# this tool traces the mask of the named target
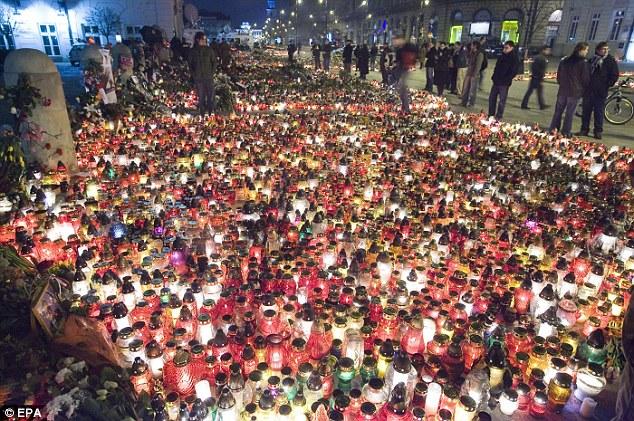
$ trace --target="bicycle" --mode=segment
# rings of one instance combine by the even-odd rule
[[[634,80],[632,77],[627,77],[616,84],[611,93],[606,100],[604,108],[604,118],[610,123],[616,125],[624,125],[634,118],[634,103],[622,93],[624,87]],[[575,113],[578,117],[582,117],[582,102],[580,102]]]

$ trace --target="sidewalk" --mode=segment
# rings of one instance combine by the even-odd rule
[[[544,85],[544,97],[546,104],[550,107],[545,110],[539,110],[536,93],[533,94],[529,102],[529,110],[524,110],[520,108],[522,100],[528,85],[528,80],[524,81],[514,81],[509,91],[503,120],[509,122],[518,122],[547,128],[550,124],[555,104],[558,87],[556,80],[545,80]],[[606,121],[604,125],[603,140],[597,141],[592,137],[582,138],[585,140],[600,142],[610,146],[614,145],[634,148],[634,119],[627,124],[620,126],[612,125]],[[460,106],[461,98],[446,92],[447,99],[452,109],[457,112],[471,113],[483,111],[488,113],[488,98],[492,83],[490,78],[495,66],[495,60],[490,60],[486,71],[482,89],[478,94],[476,104],[471,109]],[[425,74],[425,69],[416,69],[410,76],[410,87],[416,89],[423,89],[426,81]],[[559,60],[550,58],[548,71],[556,71]],[[634,64],[628,63],[620,67],[620,71],[634,71]],[[576,117],[573,123],[573,133],[578,132],[581,124],[580,119]],[[381,80],[380,72],[371,72],[369,80]],[[630,91],[630,98],[634,98]],[[437,92],[434,85],[434,92]]]

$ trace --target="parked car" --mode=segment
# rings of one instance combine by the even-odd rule
[[[86,48],[86,44],[81,43],[83,44],[74,44],[71,49],[69,53],[69,60],[72,66],[79,66],[81,59],[82,54],[85,48]]]

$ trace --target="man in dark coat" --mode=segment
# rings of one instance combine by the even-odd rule
[[[596,45],[594,57],[590,61],[590,71],[591,73],[589,85],[584,93],[583,102],[583,113],[581,130],[577,135],[586,136],[589,134],[591,114],[594,113],[594,136],[597,140],[602,138],[605,101],[607,97],[609,88],[613,86],[618,80],[619,76],[619,70],[615,58],[609,54],[608,42],[601,42]]]
[[[370,69],[375,72],[376,61],[378,53],[378,48],[376,44],[372,44],[372,46],[370,50]]]
[[[332,49],[331,43],[327,41],[322,45],[321,49],[323,58],[323,65],[324,71],[329,72],[330,68],[331,55]]]
[[[513,41],[508,41],[504,43],[502,56],[497,61],[492,77],[493,84],[489,98],[489,116],[493,116],[497,119],[502,119],[509,90],[513,80],[517,73],[519,68],[519,60],[515,50],[515,45]]]
[[[454,93],[460,97],[462,96],[462,90],[468,65],[467,60],[467,46],[463,46],[458,40],[455,44],[453,59],[453,63],[456,70],[456,83]]]
[[[228,73],[231,62],[232,61],[231,48],[228,42],[223,39],[219,46],[220,56],[220,60],[224,73]]]
[[[557,79],[559,86],[554,114],[549,127],[549,131],[558,130],[565,136],[569,137],[571,133],[573,117],[579,100],[585,91],[590,81],[590,71],[589,66],[585,58],[588,52],[588,43],[581,42],[576,45],[572,54],[562,59],[558,67],[557,75]],[[562,116],[565,110],[565,116],[562,127]]]
[[[352,41],[347,39],[345,47],[343,49],[343,57],[344,71],[347,75],[351,73],[352,66],[353,48]]]
[[[389,81],[388,78],[389,73],[388,70],[388,60],[389,48],[387,45],[383,45],[381,49],[379,60],[379,64],[380,70],[382,77],[382,82],[384,86],[387,86]]]
[[[445,42],[441,41],[437,48],[434,60],[435,62],[433,79],[438,90],[438,94],[442,96],[445,88],[447,87],[450,81],[450,75],[449,62],[451,58],[451,51],[447,47]]]
[[[537,96],[540,109],[542,110],[546,108],[543,97],[543,82],[548,61],[547,58],[550,54],[550,47],[546,46],[543,46],[539,54],[533,58],[533,61],[531,65],[531,77],[527,91],[522,101],[521,108],[524,109],[528,109],[528,102],[532,94],[533,90],[537,90]]]
[[[294,55],[297,50],[297,49],[294,43],[290,43],[287,48],[288,58],[288,60],[291,64],[294,60]]]
[[[319,45],[315,42],[313,42],[312,45],[311,50],[314,62],[315,71],[316,70],[320,70],[321,68],[321,63],[320,56],[321,50]]]
[[[357,65],[360,75],[360,79],[365,80],[366,76],[369,72],[369,67],[370,53],[367,45],[363,44],[360,48],[357,58]]]
[[[188,57],[191,74],[194,81],[198,98],[198,102],[199,110],[201,115],[213,113],[215,109],[215,89],[213,79],[217,64],[216,56],[213,50],[208,46],[206,37],[203,32],[197,32],[195,35],[194,45],[189,54]]]
[[[434,83],[434,71],[436,63],[436,57],[437,49],[432,42],[427,50],[425,66],[426,70],[426,84],[425,88],[428,92],[432,92]]]

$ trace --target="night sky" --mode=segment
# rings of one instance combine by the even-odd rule
[[[258,23],[258,27],[264,22],[266,14],[266,0],[187,0],[186,3],[191,1],[200,9],[206,9],[210,11],[218,11],[230,16],[234,27],[239,26],[241,22],[245,21]],[[288,2],[284,0],[278,0],[278,8],[284,3]]]

